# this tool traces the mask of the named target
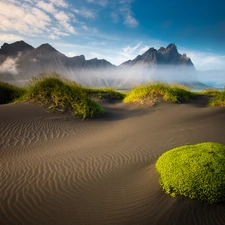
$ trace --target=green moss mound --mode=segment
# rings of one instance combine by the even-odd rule
[[[25,92],[25,89],[20,87],[15,86],[7,83],[3,82],[0,81],[0,104],[6,104],[12,102],[16,99],[21,97]]]
[[[148,84],[141,85],[136,87],[132,89],[130,93],[125,97],[124,102],[141,102],[143,98],[149,97],[155,101],[163,100],[166,101],[177,102],[188,101],[193,98],[196,94],[192,92],[189,91],[187,87],[181,85],[175,84],[176,85],[171,85],[163,83],[146,83]]]
[[[160,156],[156,163],[156,169],[160,176],[159,182],[163,190],[168,194],[172,196],[181,195],[194,199],[211,203],[217,203],[225,200],[225,146],[221,144],[211,142],[207,142],[194,145],[188,145],[176,148],[166,152]]]
[[[104,113],[104,112],[100,105],[95,102],[89,98],[86,92],[82,86],[72,81],[70,81],[62,77],[55,73],[49,74],[42,74],[38,77],[35,77],[30,83],[27,89],[27,93],[22,98],[22,100],[29,100],[44,105],[48,107],[48,109],[53,109],[61,111],[68,111],[75,115],[82,117],[84,119],[88,117],[95,117],[100,115]]]

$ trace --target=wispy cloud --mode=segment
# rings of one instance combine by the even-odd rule
[[[114,23],[118,23],[122,19],[124,24],[128,27],[134,28],[138,26],[139,24],[138,20],[135,17],[131,7],[133,0],[120,0],[119,3],[119,4],[114,5],[116,6],[112,13],[111,12],[111,17]]]
[[[139,55],[140,55],[144,53],[150,48],[149,46],[146,46],[142,47],[139,51]]]
[[[0,65],[0,73],[7,73],[14,74],[14,75],[18,74],[17,65],[17,59],[8,58],[3,62],[4,63]]]
[[[85,18],[90,19],[95,19],[97,16],[97,14],[93,11],[89,9],[84,8],[82,9],[78,10],[80,9],[74,9],[75,14],[76,14]]]
[[[0,41],[4,42],[9,41],[7,42],[12,42],[20,40],[24,40],[24,37],[22,36],[11,34],[1,34],[0,37]]]
[[[142,44],[142,42],[137,43],[135,46],[130,47],[132,46],[128,46],[124,48],[123,49],[120,53],[122,55],[130,59],[134,56],[135,53],[136,55],[136,51]]]
[[[47,3],[43,1],[39,1],[37,4],[38,7],[47,12],[53,14],[57,12],[57,11],[54,5],[52,4],[54,3]]]
[[[86,0],[88,3],[92,3],[100,5],[104,7],[108,5],[109,1],[107,0]]]
[[[3,0],[0,3],[0,31],[12,36],[12,34],[19,36],[23,36],[28,37],[37,36],[41,37],[41,36],[55,39],[59,39],[61,36],[65,36],[65,33],[70,34],[75,34],[76,32],[74,27],[72,23],[74,20],[74,16],[66,10],[69,5],[66,1],[62,0],[39,1],[33,0],[24,0],[26,1],[18,0],[17,1],[11,0],[9,1]],[[61,32],[57,31],[61,30]]]
[[[128,12],[124,17],[125,21],[124,22],[127,26],[132,27],[137,27],[138,26],[138,22],[131,14],[131,12]]]
[[[217,69],[221,69],[225,70],[225,55],[218,55],[210,53],[211,52],[196,51],[185,49],[187,50],[184,50],[188,57],[191,58],[191,59],[195,66],[197,70],[206,70]]]
[[[68,1],[62,0],[50,0],[50,2],[54,4],[54,5],[58,7],[62,7],[66,8],[70,5],[66,2]]]

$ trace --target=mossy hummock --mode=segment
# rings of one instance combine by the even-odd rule
[[[201,144],[183,146],[170,150],[166,152],[160,156],[156,163],[156,169],[160,175],[159,183],[164,191],[168,194],[174,197],[177,195],[182,195],[194,199],[211,203],[217,203],[225,200],[225,147],[224,145],[212,142],[199,143]]]

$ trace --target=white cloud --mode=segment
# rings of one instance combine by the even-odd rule
[[[138,20],[134,17],[134,14],[131,8],[131,3],[132,5],[133,0],[122,0],[118,2],[120,3],[115,5],[114,4],[114,9],[112,13],[111,12],[111,17],[114,23],[116,23],[120,22],[121,18],[122,18],[124,24],[128,27],[134,28],[138,26],[139,24]]]
[[[70,23],[70,18],[68,14],[63,11],[58,11],[60,12],[57,12],[54,16],[59,22],[67,32],[69,32],[73,34],[76,34],[76,32],[74,28]]]
[[[37,4],[37,6],[47,12],[52,14],[56,13],[56,10],[53,4],[51,3],[47,3],[43,1],[39,1]]]
[[[4,2],[0,2],[0,15],[8,19],[12,19],[11,20],[19,18],[24,18],[22,17],[26,14],[24,10],[21,8],[17,6],[12,4],[8,4]]]
[[[3,62],[4,63],[0,65],[0,73],[7,73],[14,74],[14,75],[18,74],[17,65],[17,59],[8,58]]]
[[[92,3],[100,5],[104,7],[108,5],[109,1],[108,3],[108,0],[87,0],[88,3]]]
[[[124,22],[127,26],[132,27],[137,27],[139,23],[138,22],[129,12],[128,14],[123,17],[125,17],[125,21]]]
[[[15,32],[26,35],[30,35],[31,36],[43,32],[51,21],[50,17],[42,11],[36,8],[29,5],[22,4],[22,8],[20,5],[6,4],[2,2],[1,4],[0,2],[0,30]]]
[[[87,31],[90,29],[85,25],[82,25],[82,29],[83,29]]]
[[[95,19],[97,16],[95,12],[88,9],[80,9],[82,10],[75,9],[74,11],[76,14],[88,19]]]
[[[22,40],[25,38],[23,37],[18,35],[10,34],[1,34],[0,37],[0,41],[5,42],[12,42],[20,40]]]
[[[68,8],[68,6],[69,6],[67,2],[63,0],[51,0],[49,1],[58,7],[61,7]]]
[[[124,48],[123,49],[120,53],[122,55],[129,59],[133,58],[135,54],[136,57],[136,51],[142,44],[142,42],[137,43],[135,46],[132,46],[134,47],[128,46]]]
[[[68,22],[69,21],[69,17],[64,11],[60,11],[58,12],[54,15],[56,19],[58,19],[60,21],[64,21]]]
[[[67,52],[64,54],[68,57],[73,57],[77,55],[75,52]]]
[[[26,0],[8,1],[4,0],[0,2],[0,32],[2,32],[19,36],[33,37],[34,36],[53,39],[59,39],[64,36],[68,36],[70,34],[76,34],[75,28],[73,26],[72,22],[74,22],[74,16],[72,13],[63,11],[67,6],[68,8],[68,3],[63,0],[50,0],[48,1],[44,0],[40,1],[34,0]]]
[[[147,51],[150,47],[148,46],[144,46],[146,47],[142,47],[139,51],[139,55],[141,55]]]
[[[218,55],[207,52],[195,51],[189,50],[185,50],[185,52],[190,59],[191,59],[197,70],[206,70],[217,69],[221,69],[225,70],[225,55]]]

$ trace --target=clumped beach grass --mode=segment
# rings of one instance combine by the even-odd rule
[[[199,93],[201,94],[214,97],[220,95],[221,93],[221,91],[217,89],[206,89],[204,90],[203,90]]]
[[[19,87],[3,82],[0,81],[0,104],[5,104],[13,102],[16,99],[21,97],[26,91],[26,89],[21,87]]]
[[[123,100],[125,98],[126,94],[124,93],[122,93],[118,91],[116,91],[110,88],[84,88],[84,89],[88,95],[88,96],[93,97],[95,97],[101,99],[105,99],[105,98],[113,100]]]
[[[225,91],[222,91],[222,92],[215,96],[214,97],[209,103],[209,106],[225,106]]]
[[[210,203],[215,203],[225,201],[225,146],[221,144],[210,142],[207,142],[194,145],[188,145],[179,147],[166,152],[160,156],[156,163],[156,169],[160,175],[160,179],[159,182],[163,190],[168,194],[174,197],[177,195],[182,195],[194,199],[202,201],[206,201]]]
[[[82,117],[84,119],[88,117],[95,117],[100,115],[104,113],[104,111],[101,106],[88,97],[86,92],[83,87],[75,82],[69,80],[65,78],[54,72],[47,74],[41,74],[31,80],[27,86],[26,94],[22,96],[21,100],[28,100],[44,105],[48,107],[48,109],[53,109],[61,111],[69,111],[74,115]]]
[[[90,117],[96,117],[104,113],[103,108],[97,103],[93,99],[94,97],[101,98],[106,98],[112,100],[122,100],[126,95],[108,88],[87,88],[77,83],[66,78],[55,72],[51,72],[49,73],[43,73],[36,76],[31,79],[25,87],[21,88],[5,83],[1,82],[0,87],[1,99],[2,103],[14,102],[29,101],[37,103],[45,106],[50,110],[57,110],[63,112],[67,111],[74,115],[81,117],[84,119]]]
[[[63,111],[69,111],[74,115],[81,116],[82,118],[93,117],[103,114],[104,110],[99,104],[94,101],[96,98],[101,99],[106,99],[110,101],[114,101],[116,100],[126,102],[134,102],[147,105],[151,105],[156,102],[163,101],[177,102],[178,103],[188,101],[199,95],[204,95],[211,96],[212,98],[207,106],[225,106],[225,91],[221,91],[214,89],[210,89],[204,90],[198,93],[190,91],[189,87],[179,84],[170,84],[159,82],[148,83],[134,87],[129,93],[124,93],[108,88],[94,88],[84,87],[74,81],[72,81],[55,72],[49,72],[40,74],[32,78],[25,87],[19,87],[2,82],[0,82],[0,104],[4,104],[12,102],[17,102],[29,100],[35,102],[48,106],[48,108]]]
[[[204,90],[199,93],[209,96],[213,97],[212,98],[209,102],[208,106],[225,106],[225,90],[220,91],[222,90],[212,89],[206,89],[208,90]]]
[[[125,97],[124,102],[140,102],[145,98],[149,98],[153,100],[154,101],[159,101],[161,100],[174,102],[178,102],[188,101],[192,99],[192,98],[197,95],[193,92],[189,91],[187,87],[182,86],[174,84],[171,85],[163,83],[146,83],[148,84],[141,85],[136,87],[132,89],[130,93]]]

